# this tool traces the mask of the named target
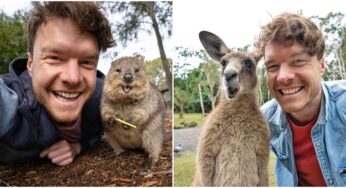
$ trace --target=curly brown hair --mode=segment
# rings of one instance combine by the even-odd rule
[[[316,25],[310,20],[300,15],[289,13],[282,13],[273,19],[273,21],[262,27],[259,37],[255,43],[255,47],[258,52],[264,55],[265,51],[265,46],[269,43],[274,42],[285,43],[285,45],[293,45],[294,42],[297,42],[305,48],[307,53],[311,56],[317,55],[318,59],[322,58],[324,53],[325,45],[324,39],[322,33]]]
[[[32,2],[33,8],[31,11],[25,27],[26,32],[26,36],[28,51],[32,54],[37,31],[40,26],[47,21],[47,18],[54,16],[56,17],[69,18],[76,22],[78,24],[82,31],[86,31],[89,32],[96,37],[99,46],[99,50],[105,51],[106,49],[115,45],[115,42],[113,38],[109,22],[108,21],[101,11],[101,7],[97,4],[93,2],[69,2],[65,1],[55,2],[51,1],[45,2],[39,2],[35,1],[37,2]]]

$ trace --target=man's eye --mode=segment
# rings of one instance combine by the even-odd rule
[[[93,61],[82,61],[79,63],[88,68],[95,68],[96,67],[96,63]]]
[[[307,61],[303,59],[296,59],[298,60],[294,60],[293,63],[296,65],[300,65],[305,63]]]
[[[274,71],[278,70],[279,66],[277,65],[271,65],[267,67],[266,66],[266,70],[269,72],[276,72]]]
[[[48,56],[47,58],[51,60],[62,60],[57,56]]]

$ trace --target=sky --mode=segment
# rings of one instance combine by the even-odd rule
[[[324,17],[330,12],[341,12],[346,14],[346,1],[342,0],[242,0],[238,1],[216,0],[173,0],[173,37],[164,40],[166,52],[168,57],[172,57],[174,62],[179,60],[173,47],[180,46],[198,50],[203,48],[198,38],[198,33],[203,30],[206,30],[214,33],[221,37],[229,47],[240,48],[252,43],[257,36],[260,30],[260,26],[264,25],[277,15],[283,12],[291,12],[296,13],[301,10],[304,16],[309,17],[315,15]],[[136,52],[145,56],[147,60],[153,59],[159,56],[155,35],[149,36],[144,34],[139,42],[130,44],[125,49],[117,48],[120,51],[119,56],[131,55]],[[10,13],[19,8],[27,8],[29,5],[28,1],[0,0],[0,8]],[[99,69],[106,73],[111,63],[100,58]]]
[[[223,38],[226,43],[230,44],[229,47],[242,47],[253,42],[254,38],[258,35],[261,26],[271,21],[271,18],[283,12],[289,12],[296,13],[301,10],[303,11],[303,15],[307,17],[314,15],[325,16],[332,11],[337,12],[342,12],[346,15],[346,1],[338,0],[280,0],[262,0],[258,1],[252,0],[228,1],[224,0],[205,0],[201,1],[185,0],[176,0],[173,7],[174,11],[173,23],[174,43],[178,45],[197,48],[203,48],[198,38],[198,33],[203,30],[211,31]]]

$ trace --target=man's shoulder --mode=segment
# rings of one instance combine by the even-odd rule
[[[271,99],[273,100],[270,100],[263,104],[260,109],[261,109],[262,112],[268,117],[269,117],[275,113],[280,107],[276,100],[275,99]]]
[[[331,103],[335,103],[335,109],[343,122],[346,122],[346,105],[345,107],[346,101],[346,80],[338,80],[336,81],[329,81],[323,82],[324,87],[327,92],[326,92],[328,95],[328,99]],[[328,110],[331,112],[333,112],[333,110]],[[330,114],[333,116],[334,116],[334,114]]]
[[[325,81],[324,80],[323,85],[325,89],[328,93],[327,93],[330,99],[331,100],[335,100],[333,101],[340,100],[346,100],[346,80],[338,80],[334,81]]]
[[[16,122],[17,112],[18,103],[19,103],[17,94],[12,89],[8,87],[1,77],[0,78],[0,107],[0,115],[1,113],[0,120],[1,125],[0,128],[0,137],[1,137],[10,130],[10,129],[15,122]]]

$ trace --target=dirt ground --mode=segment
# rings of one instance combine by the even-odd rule
[[[172,186],[172,141],[166,141],[158,163],[156,168],[151,171],[146,171],[140,166],[148,159],[148,155],[142,150],[135,150],[127,151],[119,156],[115,156],[110,146],[105,141],[101,141],[92,148],[78,157],[72,164],[65,166],[59,166],[51,164],[48,160],[39,161],[32,163],[8,165],[9,164],[0,164],[0,186]],[[166,133],[172,133],[172,117],[171,113],[166,113],[165,127]]]

